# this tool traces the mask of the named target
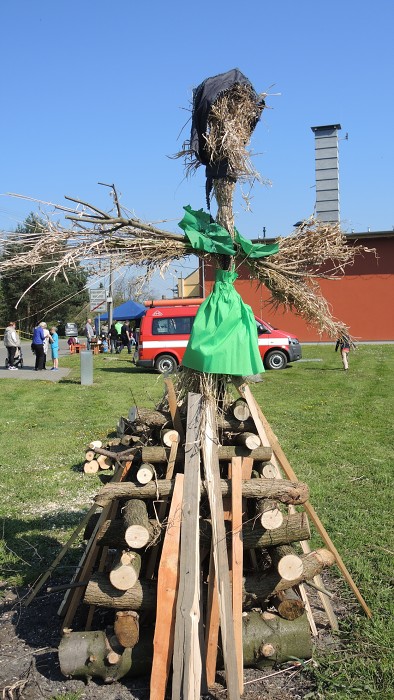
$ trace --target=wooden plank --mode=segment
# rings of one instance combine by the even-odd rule
[[[173,422],[174,427],[179,434],[180,438],[180,443],[183,445],[185,441],[185,436],[181,419],[178,406],[174,387],[173,382],[170,378],[165,378],[164,380],[167,388],[169,407],[170,412]]]
[[[204,407],[205,424],[202,436],[202,446],[205,476],[211,513],[213,553],[218,587],[221,631],[228,700],[239,700],[239,687],[233,622],[232,615],[232,602],[227,551],[222,498],[220,486],[220,477],[218,453],[218,440],[215,407],[213,401],[205,400]]]
[[[163,546],[158,576],[157,591],[157,610],[153,645],[154,649],[150,685],[150,700],[164,700],[169,674],[174,642],[176,596],[179,583],[179,552],[183,488],[184,474],[177,474]]]
[[[179,438],[173,442],[170,449],[170,454],[168,460],[165,479],[172,479],[173,475],[179,442]],[[145,574],[145,578],[149,579],[153,578],[158,553],[160,546],[158,542],[151,550],[148,560]],[[168,496],[163,496],[161,501],[157,510],[157,517],[161,523],[164,518],[166,513],[168,500]]]
[[[242,479],[247,480],[251,478],[253,467],[254,461],[253,457],[244,457],[242,460]],[[257,558],[255,550],[251,549],[248,552],[251,564],[256,571],[258,566]],[[247,500],[243,497],[242,506],[243,514],[243,520],[247,519]]]
[[[334,556],[338,567],[366,614],[370,619],[372,616],[372,612],[366,603],[360,591],[356,585],[334,544],[328,534],[311,503],[308,501],[302,505],[315,526],[324,543]],[[287,479],[298,481],[297,477],[292,467],[280,445],[278,439],[250,391],[251,396],[256,407],[257,416],[265,432],[268,441],[272,448],[276,458]],[[326,604],[330,601],[326,600]]]
[[[243,571],[243,551],[242,526],[242,459],[238,457],[232,459],[232,470],[231,474],[232,488],[232,599],[234,632],[239,684],[239,693],[243,695],[243,652],[242,629]]]
[[[202,659],[199,628],[200,614],[200,571],[199,526],[200,485],[201,481],[199,441],[200,443],[202,399],[200,394],[189,393],[188,398],[187,430],[185,448],[184,484],[182,510],[179,587],[176,610],[173,663],[172,700],[183,698],[190,700],[200,700],[202,670]]]
[[[219,602],[217,584],[213,556],[213,545],[211,545],[211,549],[209,569],[206,621],[205,650],[205,659],[207,683],[208,688],[213,686],[215,682],[218,647],[219,627]]]

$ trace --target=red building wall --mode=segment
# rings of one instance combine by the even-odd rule
[[[368,238],[364,233],[358,238],[349,236],[349,245],[360,243],[369,248],[375,248],[377,254],[371,253],[356,257],[354,265],[347,269],[344,276],[336,280],[320,280],[320,286],[323,294],[329,303],[334,317],[348,325],[353,336],[361,341],[375,341],[394,340],[394,233],[371,234]],[[314,327],[308,326],[302,318],[281,307],[275,312],[268,303],[269,293],[266,288],[248,279],[247,269],[244,265],[239,271],[239,277],[235,285],[243,300],[251,306],[255,314],[263,318],[274,326],[295,334],[301,342],[310,342],[331,339],[320,335]],[[205,265],[205,294],[207,295],[213,286],[214,270],[211,266]]]

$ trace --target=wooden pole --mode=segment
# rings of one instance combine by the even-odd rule
[[[160,567],[158,575],[157,592],[157,607],[154,638],[154,650],[150,684],[150,700],[164,700],[171,662],[174,642],[175,615],[176,597],[179,584],[179,553],[181,514],[184,475],[180,474],[177,476],[169,514],[169,521],[164,540]]]

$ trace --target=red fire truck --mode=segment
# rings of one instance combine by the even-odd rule
[[[145,302],[147,311],[141,322],[136,357],[136,365],[140,367],[153,368],[162,373],[174,371],[181,363],[190,336],[191,330],[196,314],[203,299],[185,299],[163,300]],[[284,369],[288,362],[292,362],[300,359],[302,355],[299,341],[293,334],[274,328],[261,319],[256,317],[259,350],[266,369]]]

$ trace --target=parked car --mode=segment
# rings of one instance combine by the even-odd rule
[[[66,323],[65,326],[64,331],[64,335],[67,337],[77,337],[78,335],[78,328],[76,323]]]
[[[161,373],[174,371],[181,363],[190,335],[194,320],[202,300],[182,300],[168,300],[168,305],[164,305],[166,301],[152,302],[141,322],[135,361],[137,366],[150,368],[154,368]],[[289,362],[299,360],[302,355],[301,346],[298,340],[293,334],[274,328],[260,318],[255,317],[257,326],[259,351],[266,369],[284,369]]]

